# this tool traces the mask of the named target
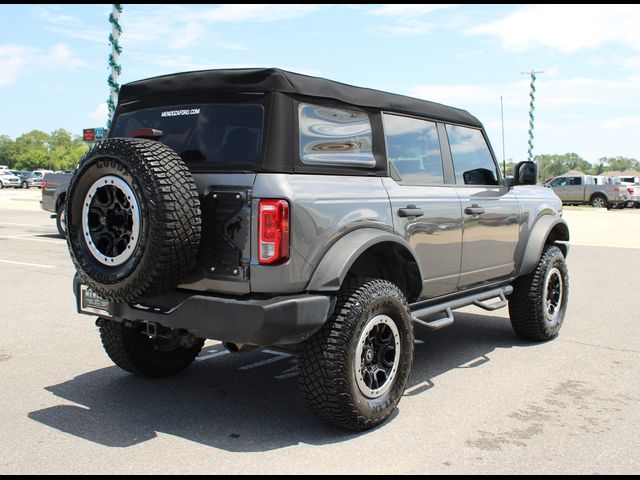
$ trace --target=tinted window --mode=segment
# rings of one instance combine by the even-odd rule
[[[395,115],[384,114],[383,118],[388,161],[392,172],[396,174],[403,181],[415,184],[444,184],[444,179],[442,161],[436,124],[428,121]]]
[[[498,176],[495,162],[493,160],[491,153],[481,130],[465,127],[450,125],[446,126],[453,161],[456,181],[457,184],[482,185],[498,185]]]
[[[550,184],[549,185],[553,187],[558,187],[563,186],[567,184],[567,178],[565,177],[560,177],[562,178],[557,178],[548,183]]]
[[[569,180],[569,185],[578,186],[582,185],[582,177],[570,177]]]
[[[264,108],[260,105],[209,104],[205,105],[189,105],[152,108],[121,114],[117,117],[111,136],[116,137],[132,137],[135,130],[151,128],[161,130],[164,134],[159,140],[177,152],[190,167],[200,165],[205,168],[222,169],[251,169],[261,155]]]
[[[313,105],[304,103],[299,105],[299,132],[300,158],[303,163],[313,165],[327,165],[375,168],[376,162],[372,152],[372,135],[370,123],[366,113],[356,111],[339,109]]]

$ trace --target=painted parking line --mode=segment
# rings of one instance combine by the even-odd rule
[[[24,235],[20,235],[2,236],[0,234],[0,239],[19,240],[32,241],[48,243],[62,245],[66,245],[66,241],[60,239],[60,240],[36,238],[32,238],[32,234],[28,234]]]
[[[240,367],[239,370],[247,370],[263,366],[283,360],[292,356],[291,354],[269,350],[262,350],[262,352],[273,355],[273,357],[265,360],[260,361],[247,365]]]
[[[204,355],[202,355],[196,358],[196,361],[202,361],[226,355],[230,353],[228,350],[224,350],[220,351],[213,350],[208,353]]]
[[[0,259],[0,263],[14,264],[16,265],[25,266],[29,266],[43,268],[47,268],[52,269],[50,268],[55,268],[55,266],[49,265],[21,262],[9,260],[4,260]]]
[[[0,222],[0,225],[12,226],[16,226],[37,227],[45,227],[55,229],[55,227],[50,224],[30,224],[16,223],[4,222]]]

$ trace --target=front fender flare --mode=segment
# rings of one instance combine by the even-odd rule
[[[518,276],[523,276],[532,272],[538,263],[542,254],[542,251],[546,242],[554,228],[558,228],[558,235],[554,240],[569,241],[569,231],[568,226],[565,220],[559,217],[550,215],[547,215],[540,218],[534,225],[529,236],[528,241],[523,256]],[[568,253],[568,245],[562,244],[561,248],[566,258]]]
[[[315,270],[305,290],[312,291],[335,291],[339,290],[347,274],[354,263],[367,249],[379,243],[390,242],[398,244],[405,248],[414,259],[419,270],[421,279],[423,278],[421,266],[410,245],[402,238],[391,233],[373,228],[361,228],[345,235],[329,248]]]

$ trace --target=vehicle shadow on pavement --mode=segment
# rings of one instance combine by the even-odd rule
[[[29,418],[52,428],[104,446],[125,448],[150,440],[163,433],[231,452],[260,452],[274,450],[302,443],[319,445],[346,441],[363,434],[344,431],[321,422],[304,406],[295,378],[289,375],[283,380],[276,379],[285,371],[295,371],[295,358],[290,357],[274,362],[260,362],[266,354],[259,350],[243,354],[231,354],[195,363],[181,375],[159,380],[139,379],[114,366],[86,373],[66,382],[45,388],[49,392],[76,405],[59,405],[31,412]],[[506,318],[458,313],[454,326],[441,331],[429,332],[417,327],[414,366],[405,395],[417,395],[437,384],[437,377],[456,368],[479,367],[488,361],[487,355],[496,349],[532,345],[516,339]],[[268,363],[257,368],[248,369],[247,364]]]
[[[518,338],[514,333],[508,317],[503,317],[469,313],[454,312],[455,316],[454,326],[435,331],[429,331],[423,327],[415,325],[415,335],[416,341],[413,366],[411,375],[405,391],[405,396],[415,396],[434,388],[437,383],[437,377],[454,369],[467,368],[478,368],[490,361],[489,354],[495,350],[518,347],[529,347],[537,344]]]

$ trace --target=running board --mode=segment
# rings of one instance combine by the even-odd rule
[[[452,310],[470,305],[474,305],[488,311],[494,311],[508,305],[508,301],[505,296],[513,292],[513,287],[509,285],[501,287],[448,301],[434,305],[416,309],[412,313],[412,318],[413,322],[431,330],[435,330],[450,326],[454,323],[454,318]],[[446,317],[428,321],[422,318],[432,316],[443,313]],[[490,304],[484,302],[496,297],[500,297],[498,301]]]

